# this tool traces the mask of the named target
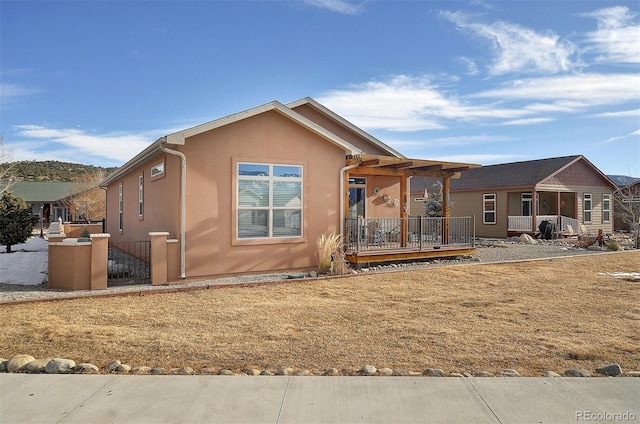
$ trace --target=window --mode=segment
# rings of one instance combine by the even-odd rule
[[[483,224],[496,224],[496,194],[483,194]]]
[[[589,193],[584,193],[583,198],[583,220],[586,224],[586,222],[591,222],[592,220],[592,195]]]
[[[609,194],[603,194],[602,209],[602,218],[603,222],[610,222],[611,218],[611,195]]]
[[[122,232],[123,230],[123,186],[122,182],[119,186],[118,193],[119,216],[119,231]]]
[[[165,163],[161,162],[151,167],[151,169],[150,174],[152,178],[157,177],[163,174],[164,174]]]
[[[302,236],[302,166],[253,163],[238,163],[237,168],[237,238],[242,239],[298,237]]]
[[[532,200],[533,198],[532,193],[522,193],[521,196],[522,212],[522,216],[532,216]]]
[[[144,196],[143,198],[144,184],[144,180],[143,175],[139,175],[138,194],[138,213],[139,217],[143,217],[143,204]]]

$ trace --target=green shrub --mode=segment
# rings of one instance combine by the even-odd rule
[[[617,240],[610,240],[607,245],[607,246],[609,250],[620,251],[621,249],[621,247]]]

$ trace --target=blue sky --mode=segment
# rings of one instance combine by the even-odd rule
[[[583,154],[606,174],[640,175],[640,3],[636,1],[354,1],[328,0],[290,1],[82,1],[1,1],[0,5],[1,43],[0,57],[1,133],[15,160],[57,160],[118,167],[161,136],[275,100],[286,103],[309,95],[407,156],[417,158],[491,164],[577,154]]]

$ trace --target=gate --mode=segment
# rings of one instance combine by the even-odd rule
[[[109,243],[108,252],[108,268],[107,266],[108,277],[107,286],[115,286],[131,284],[150,284],[150,255],[151,245],[150,241],[135,241],[133,242],[125,242]]]

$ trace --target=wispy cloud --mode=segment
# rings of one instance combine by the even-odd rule
[[[67,161],[75,157],[86,156],[93,158],[101,158],[105,161],[123,163],[138,153],[160,136],[169,133],[121,133],[99,134],[77,129],[60,129],[34,125],[17,126],[19,141],[15,140],[11,142],[15,158],[22,157],[26,160],[39,159],[44,151],[48,159],[57,158],[63,158]]]
[[[601,9],[581,15],[587,17],[597,19],[597,29],[586,34],[586,41],[592,44],[587,47],[587,51],[593,51],[597,54],[596,61],[610,63],[640,63],[640,25],[634,21],[637,15],[624,6],[618,6],[609,8]]]
[[[633,131],[633,132],[626,135],[613,137],[606,140],[597,144],[597,145],[601,145],[610,143],[618,140],[627,138],[629,137],[640,136],[640,128],[639,130]]]
[[[315,7],[330,10],[330,11],[348,15],[355,15],[361,12],[362,8],[363,8],[362,3],[358,2],[358,3],[341,0],[305,0],[305,3]]]
[[[461,155],[436,156],[430,155],[428,159],[451,162],[472,163],[486,165],[515,161],[520,158],[518,155],[508,154],[465,154]]]
[[[608,112],[591,115],[591,117],[602,118],[621,118],[632,117],[640,120],[640,109],[634,109],[632,110],[628,110],[612,112]]]
[[[10,83],[4,82],[0,82],[0,108],[5,109],[20,98],[36,94],[40,92],[38,89],[19,84]]]
[[[458,28],[462,30],[489,41],[494,57],[492,64],[488,68],[489,74],[494,76],[515,73],[556,73],[568,71],[575,67],[572,57],[576,51],[576,46],[567,40],[562,40],[559,36],[552,32],[541,33],[519,25],[500,21],[489,24],[474,22],[475,15],[471,15],[460,12],[442,11],[441,16],[455,24]]]

